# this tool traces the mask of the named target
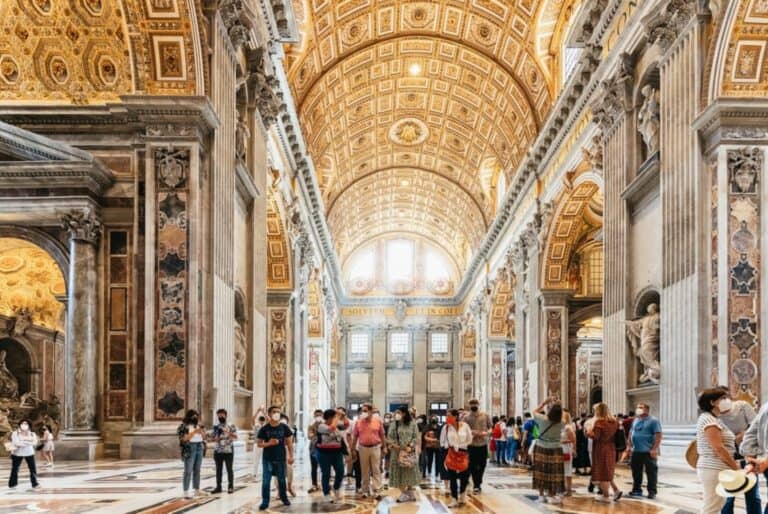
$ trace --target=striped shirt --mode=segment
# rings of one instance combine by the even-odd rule
[[[719,470],[730,469],[730,466],[726,463],[716,454],[705,433],[706,429],[711,426],[715,426],[721,430],[721,437],[726,451],[732,456],[735,452],[735,434],[729,429],[715,416],[708,412],[703,412],[698,419],[696,429],[697,451],[699,456],[697,464],[697,468],[702,469],[710,469]]]

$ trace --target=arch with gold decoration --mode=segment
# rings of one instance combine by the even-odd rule
[[[513,274],[510,278],[506,271],[500,275],[491,296],[491,301],[488,328],[488,338],[514,338],[514,314],[515,310],[514,295],[514,288],[515,278]]]
[[[287,291],[292,290],[292,260],[290,247],[280,206],[273,190],[270,187],[267,199],[267,289]]]

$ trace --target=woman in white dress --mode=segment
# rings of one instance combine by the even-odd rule
[[[43,428],[42,440],[43,444],[41,452],[45,460],[45,465],[50,467],[54,467],[54,438],[51,427],[46,424]]]

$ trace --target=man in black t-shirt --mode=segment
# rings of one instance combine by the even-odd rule
[[[263,449],[262,460],[262,501],[258,510],[266,510],[269,506],[271,480],[273,476],[277,477],[279,497],[284,505],[289,506],[290,502],[287,496],[286,473],[286,464],[290,466],[293,462],[293,444],[292,437],[293,433],[289,426],[280,422],[281,418],[280,408],[276,406],[271,406],[268,411],[269,415],[268,423],[261,428],[257,435],[257,446]]]

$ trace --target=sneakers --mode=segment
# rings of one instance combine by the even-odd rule
[[[404,492],[395,500],[399,503],[411,501],[411,496],[408,494]]]
[[[312,487],[308,489],[308,493],[311,494],[320,490],[319,489],[316,485],[313,485]]]
[[[203,490],[195,490],[194,495],[196,497],[205,497],[210,495],[205,491]]]
[[[323,499],[323,503],[330,504],[334,503],[334,498],[330,494],[328,495],[324,495]]]
[[[548,498],[549,503],[554,504],[562,504],[562,499],[557,496],[553,496]]]
[[[546,504],[547,502],[547,497],[542,495],[541,494],[538,498],[538,502],[541,503]]]
[[[459,496],[458,501],[459,505],[464,505],[467,503],[466,496],[466,492],[462,493],[460,493]]]
[[[187,499],[192,499],[194,496],[194,491],[192,490],[188,490],[184,491],[184,498]]]
[[[234,492],[234,488],[232,487],[228,487],[228,491],[227,489],[228,494],[232,494]]]
[[[36,485],[31,488],[35,491],[39,491],[41,489],[41,485],[39,484]]]
[[[612,498],[601,495],[595,497],[595,501],[603,503],[611,503],[613,502]]]
[[[479,486],[473,488],[473,493],[477,494],[482,492],[481,487]]]
[[[342,498],[342,491],[339,487],[339,489],[335,489],[333,492],[334,495],[336,500],[340,501]]]
[[[452,501],[446,506],[449,508],[456,508],[460,505],[457,499],[452,499]]]

